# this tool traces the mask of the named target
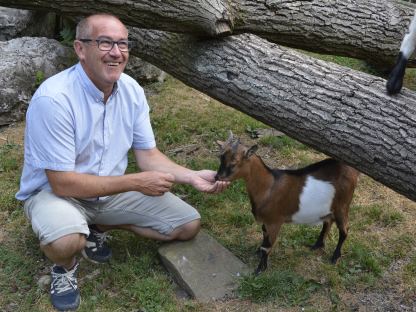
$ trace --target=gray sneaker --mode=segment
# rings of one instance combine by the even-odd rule
[[[94,263],[105,263],[109,261],[112,255],[111,250],[106,242],[109,236],[106,232],[101,232],[97,230],[94,226],[89,226],[90,233],[87,238],[87,242],[85,247],[82,252],[83,257],[87,260]]]
[[[67,270],[63,267],[55,265],[52,267],[51,276],[52,277],[50,294],[52,305],[59,311],[76,310],[80,304],[80,295],[79,290],[77,286],[77,272],[79,264],[78,261],[75,266],[71,270]]]

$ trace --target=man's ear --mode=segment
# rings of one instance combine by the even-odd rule
[[[224,146],[225,142],[223,141],[217,140],[216,142],[219,147],[222,148]]]
[[[74,50],[77,55],[79,60],[83,60],[84,59],[85,51],[85,46],[78,40],[74,40],[73,46],[74,48]]]

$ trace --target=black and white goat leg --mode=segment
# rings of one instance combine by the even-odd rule
[[[256,270],[255,271],[255,275],[258,275],[267,269],[268,261],[268,257],[272,250],[278,234],[280,230],[281,226],[283,222],[280,222],[276,224],[263,224],[263,240],[262,244],[260,248],[260,261]]]
[[[259,275],[259,274],[267,269],[268,256],[271,246],[268,240],[269,239],[264,239],[262,244],[260,248],[259,249],[260,261],[255,271],[255,275]]]
[[[339,229],[339,238],[338,243],[331,259],[332,264],[336,264],[338,260],[341,256],[341,249],[344,242],[347,237],[348,233],[348,229],[342,226],[340,226]]]
[[[331,228],[333,221],[331,220],[326,220],[323,222],[323,226],[319,236],[315,244],[310,247],[312,251],[313,250],[324,248],[325,244],[325,239],[327,236]]]
[[[386,86],[387,92],[391,95],[399,93],[401,89],[403,84],[403,80],[407,63],[410,57],[415,50],[416,42],[416,13],[410,24],[409,28],[409,32],[405,35],[401,44],[400,51],[396,61],[395,65],[388,78]]]
[[[262,228],[263,240],[261,246],[257,249],[256,253],[260,258],[262,255],[262,248],[260,248],[264,246],[267,245],[268,241],[268,237],[265,225],[263,223]]]

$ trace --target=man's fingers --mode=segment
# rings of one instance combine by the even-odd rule
[[[227,188],[230,183],[229,182],[221,181],[217,181],[215,185],[215,191],[213,192],[218,193],[219,193],[223,191]]]
[[[172,183],[176,180],[175,179],[174,175],[173,175],[169,173],[165,173],[164,175],[165,179],[166,180]]]

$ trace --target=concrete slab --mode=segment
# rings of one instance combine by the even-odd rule
[[[249,268],[241,261],[206,232],[202,231],[193,240],[182,242],[174,242],[165,244],[160,247],[158,251],[162,261],[166,268],[173,276],[175,280],[182,288],[186,290],[191,297],[203,302],[234,297],[238,284],[238,279],[250,272]]]

